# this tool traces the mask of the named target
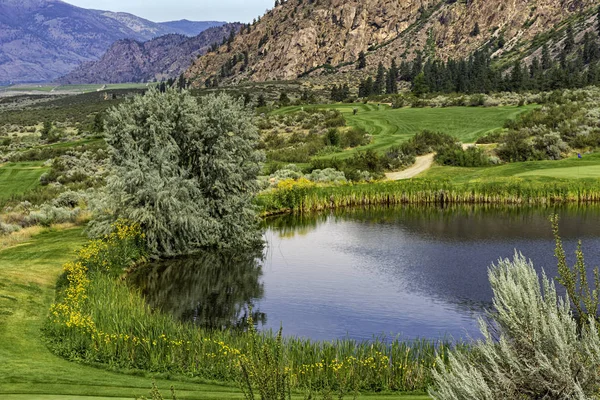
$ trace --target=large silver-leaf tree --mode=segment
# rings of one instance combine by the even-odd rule
[[[137,96],[109,112],[106,119],[105,131],[110,153],[111,175],[107,182],[101,215],[96,219],[92,231],[101,231],[113,220],[123,218],[139,224],[145,233],[148,246],[152,254],[159,256],[170,256],[190,253],[206,247],[237,248],[256,244],[260,239],[252,198],[258,190],[257,178],[264,155],[257,149],[258,131],[254,124],[252,111],[246,108],[243,102],[224,94],[212,95],[197,99],[185,91],[168,90],[165,94],[152,89],[143,96]]]

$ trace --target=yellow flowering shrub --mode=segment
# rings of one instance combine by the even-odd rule
[[[273,195],[275,201],[280,208],[289,208],[287,209],[301,208],[303,202],[306,196],[312,188],[316,187],[315,183],[303,177],[297,180],[291,179],[282,180],[282,181],[278,183]]]

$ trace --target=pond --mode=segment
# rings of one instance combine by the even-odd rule
[[[458,340],[480,337],[476,319],[490,308],[492,295],[487,278],[487,268],[500,258],[512,257],[516,249],[532,260],[538,270],[544,269],[549,277],[557,275],[549,216],[556,211],[561,217],[561,234],[572,262],[578,239],[582,240],[587,261],[595,267],[600,259],[600,207],[537,208],[532,207],[506,208],[472,206],[444,208],[395,207],[350,209],[306,216],[286,216],[269,219],[265,223],[266,250],[261,258],[253,254],[210,254],[160,262],[144,268],[131,277],[131,282],[142,290],[151,306],[172,314],[178,318],[214,329],[243,327],[250,309],[261,328],[277,330],[282,324],[285,334],[324,340],[343,338],[366,340],[375,336],[437,339],[450,337]]]

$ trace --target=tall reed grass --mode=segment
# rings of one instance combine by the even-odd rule
[[[455,184],[449,181],[417,179],[413,180],[364,184],[350,184],[334,186],[308,186],[304,183],[296,185],[288,183],[270,192],[264,193],[258,198],[257,202],[264,215],[286,212],[307,212],[353,206],[408,204],[426,205],[477,204],[528,205],[539,205],[573,203],[591,203],[600,202],[600,180],[558,180],[546,182],[538,182],[511,178],[490,182],[477,182],[466,184]]]
[[[77,260],[65,266],[65,278],[50,313],[45,329],[51,348],[58,354],[71,360],[95,364],[99,363],[118,369],[169,373],[228,382],[239,382],[243,379],[244,361],[252,357],[252,348],[268,348],[282,352],[286,377],[292,390],[309,391],[326,389],[344,393],[356,391],[425,391],[432,382],[431,371],[439,354],[445,360],[451,343],[424,340],[408,341],[379,338],[363,342],[346,339],[324,342],[292,337],[278,339],[278,335],[271,332],[262,332],[257,336],[253,332],[225,331],[206,331],[190,323],[181,323],[170,316],[150,309],[139,292],[130,288],[123,279],[115,278],[114,272],[142,258],[144,253],[139,247],[141,231],[121,224],[112,235],[100,241],[92,242],[81,251]],[[113,264],[108,268],[107,259]]]

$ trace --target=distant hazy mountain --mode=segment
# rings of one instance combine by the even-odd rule
[[[163,78],[176,77],[188,68],[197,56],[204,54],[213,42],[220,43],[230,35],[231,30],[239,31],[241,24],[228,24],[207,29],[199,35],[192,38],[176,34],[169,34],[143,43],[129,39],[120,40],[114,43],[106,53],[97,61],[85,63],[67,75],[56,81],[63,84],[114,83],[159,81]]]
[[[117,40],[128,38],[139,41],[144,41],[171,33],[197,34],[204,28],[218,23],[198,23],[186,21],[179,21],[164,23],[155,23],[127,13],[119,13],[79,8],[59,0],[0,0],[0,84],[51,81],[69,72],[84,62],[96,60]]]
[[[172,33],[175,33],[187,36],[196,36],[202,32],[210,28],[222,26],[225,22],[213,21],[191,21],[184,19],[185,20],[164,22],[158,23],[161,25],[170,29]]]

